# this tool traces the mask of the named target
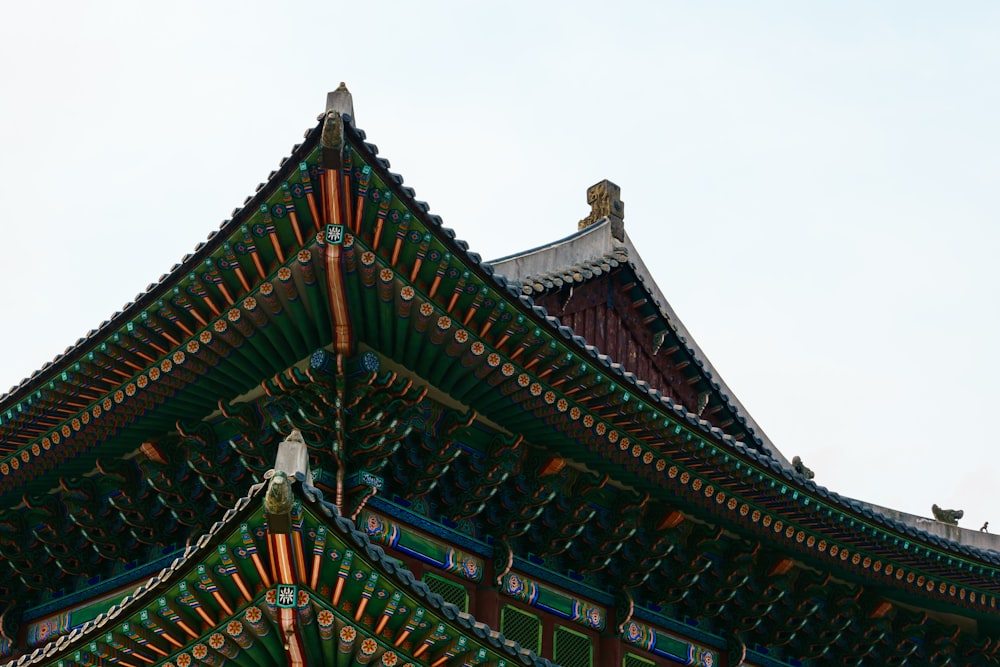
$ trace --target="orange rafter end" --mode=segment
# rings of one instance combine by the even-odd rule
[[[256,253],[252,253],[251,256],[253,260],[254,264],[261,279],[264,279],[266,276],[265,270],[259,257]]]
[[[190,636],[191,638],[196,639],[199,637],[198,633],[194,632],[185,622],[181,621],[177,621],[176,624]]]
[[[360,233],[360,229],[361,225],[364,201],[364,197],[358,195],[354,219],[355,227],[353,231],[357,234]]]
[[[250,292],[250,286],[246,278],[244,273],[240,267],[235,267],[234,271],[239,281],[245,292]]]
[[[342,175],[340,192],[344,194],[337,200],[345,202],[344,209],[344,221],[347,228],[353,230],[353,222],[351,219],[351,213],[348,194],[350,190],[349,177],[347,174]]]
[[[416,650],[413,654],[413,658],[419,658],[430,646],[426,643],[422,643]]]
[[[317,589],[318,581],[322,561],[322,557],[318,555],[314,555],[312,565],[312,570],[310,580],[310,588]]]
[[[343,577],[339,577],[335,587],[334,593],[332,597],[332,604],[336,606],[339,602],[342,593],[345,580]]]
[[[288,215],[292,225],[293,232],[295,236],[298,246],[304,245],[304,240],[297,218],[297,214],[293,211],[289,211]],[[246,288],[248,292],[250,290]]]
[[[255,566],[265,588],[271,588],[271,580],[266,571],[260,559],[259,554],[252,554],[251,559]]]
[[[243,596],[243,602],[249,602],[254,598],[250,594],[250,590],[244,582],[243,584],[243,577],[241,577],[239,572],[233,572],[233,579],[236,583],[236,587],[240,589],[240,592]]]
[[[380,635],[384,629],[390,618],[390,616],[384,614],[379,621],[375,629],[375,634]]]
[[[334,224],[341,224],[340,188],[339,185],[339,181],[336,177],[336,172],[332,170],[326,173],[330,173],[331,193],[332,197],[331,202],[331,206]]]
[[[295,547],[294,551],[295,563],[295,568],[299,576],[299,581],[306,581],[306,569],[305,546],[302,542],[302,533],[295,531]]]
[[[231,607],[225,600],[218,591],[213,591],[212,594],[213,597],[219,605],[225,612],[227,616],[233,616],[233,611]]]
[[[414,265],[410,275],[410,281],[415,282],[420,269],[422,265],[422,259],[418,257],[414,262]]]
[[[196,607],[195,610],[198,615],[210,626],[215,626],[216,624],[211,617],[206,613],[202,607]]]
[[[233,306],[235,302],[230,292],[226,286],[222,283],[218,283],[217,287],[224,298],[227,302],[229,306]]]
[[[360,621],[363,615],[368,603],[368,598],[362,598],[359,603],[354,619],[356,621]]]
[[[165,651],[151,643],[147,643],[142,645],[146,648],[148,648],[157,654],[163,657],[167,657],[170,655]]]
[[[313,219],[315,228],[317,232],[321,230],[321,221],[318,210],[316,206],[314,194],[310,192],[306,196],[311,215]]]
[[[405,641],[410,634],[409,630],[404,629],[400,634],[394,641],[394,646],[398,647]],[[415,653],[414,656],[415,657],[419,654]]]
[[[280,242],[276,234],[272,232],[269,236],[272,246],[279,261],[282,265],[285,261],[284,253],[281,248]]]

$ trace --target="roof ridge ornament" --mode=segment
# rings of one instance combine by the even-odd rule
[[[326,110],[322,116],[323,120],[320,141],[322,149],[322,166],[326,169],[339,170],[344,166],[346,141],[345,132],[345,125],[353,125],[353,99],[345,84],[341,82],[340,86],[334,91],[327,94]],[[332,220],[327,222],[336,222]]]
[[[326,109],[327,114],[332,111],[336,112],[342,116],[346,114],[350,116],[350,124],[354,127],[354,114],[353,99],[350,92],[347,88],[345,82],[341,82],[337,89],[327,94]]]
[[[308,447],[299,429],[294,429],[279,445],[273,470],[285,472],[289,479],[295,479],[297,474],[301,474],[307,484],[312,485],[313,479],[309,463]]]
[[[624,243],[624,204],[620,197],[620,186],[610,181],[605,179],[587,188],[587,201],[591,206],[591,211],[589,215],[578,222],[578,230],[582,230],[597,223],[606,218],[610,221],[612,237]]]

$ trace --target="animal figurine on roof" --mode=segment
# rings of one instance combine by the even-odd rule
[[[932,512],[935,519],[940,522],[951,525],[958,526],[958,520],[964,516],[964,511],[962,510],[945,509],[941,508],[935,504],[932,504]]]
[[[800,457],[796,455],[792,460],[792,467],[797,473],[806,479],[814,479],[814,472],[803,463]]]

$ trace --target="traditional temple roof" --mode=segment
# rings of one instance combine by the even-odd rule
[[[745,641],[820,659],[831,651],[860,663],[872,654],[891,661],[913,653],[934,661],[995,654],[999,646],[1000,553],[962,543],[962,531],[934,534],[816,485],[785,462],[728,391],[669,307],[622,230],[615,246],[578,256],[603,231],[602,222],[560,243],[491,264],[483,262],[406,187],[336,99],[318,125],[231,219],[165,276],[74,347],[0,399],[0,568],[0,597],[32,603],[119,573],[121,550],[140,545],[159,554],[183,541],[226,507],[240,507],[241,490],[261,481],[280,435],[299,427],[318,466],[358,475],[386,470],[387,504],[415,506],[444,533],[476,543],[483,551],[532,554],[523,567],[542,567],[565,586],[595,599],[615,598],[625,585],[638,619],[690,618],[691,631],[719,634],[721,618]],[[709,387],[707,399],[743,418],[724,427],[700,415],[701,407],[674,400],[538,305],[555,270],[593,260],[625,274],[627,291],[648,315],[647,333],[695,360],[686,378]],[[543,255],[551,268],[525,268]]]
[[[442,599],[360,531],[299,474],[293,486],[296,502],[289,501],[290,529],[276,532],[264,498],[265,484],[257,484],[226,515],[169,565],[94,619],[60,636],[57,631],[59,617],[53,619],[52,634],[58,638],[4,666],[119,664],[134,667],[152,663],[182,667],[196,663],[223,664],[285,665],[308,652],[331,660],[338,653],[348,660],[390,667],[426,660],[438,665],[503,665],[505,660],[538,667],[547,667],[551,663],[522,648]]]

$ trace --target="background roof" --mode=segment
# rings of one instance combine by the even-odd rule
[[[963,527],[1000,519],[1000,503],[988,493],[999,472],[987,423],[997,399],[998,234],[997,182],[1000,178],[1000,89],[992,81],[1000,66],[1000,7],[982,1],[953,8],[913,2],[856,3],[827,8],[781,3],[686,6],[676,3],[574,5],[574,11],[508,2],[502,14],[456,4],[384,4],[375,12],[320,3],[272,13],[263,3],[185,4],[151,9],[118,2],[87,10],[72,3],[10,8],[7,17],[18,29],[0,44],[0,189],[5,211],[0,256],[0,394],[123,307],[199,242],[268,175],[322,109],[326,92],[345,79],[353,92],[359,124],[432,210],[484,257],[498,257],[567,235],[588,212],[584,189],[604,177],[621,184],[627,230],[673,307],[746,408],[786,456],[800,455],[822,484],[843,494],[926,516],[932,503],[966,510]]]

